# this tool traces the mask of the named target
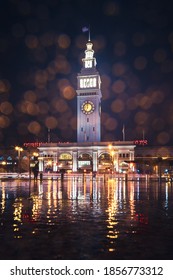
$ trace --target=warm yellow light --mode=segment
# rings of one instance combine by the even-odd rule
[[[15,149],[16,150],[20,152],[20,151],[24,151],[22,150],[24,149],[18,146],[16,146]]]

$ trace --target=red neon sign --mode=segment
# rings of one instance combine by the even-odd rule
[[[148,140],[134,140],[134,144],[137,145],[143,145],[143,146],[148,144]]]
[[[23,146],[28,147],[34,147],[34,148],[38,147],[43,143],[41,142],[27,142],[29,143],[24,143]]]

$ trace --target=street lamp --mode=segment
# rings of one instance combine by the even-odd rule
[[[20,175],[20,166],[21,168],[20,163],[20,157],[21,153],[23,150],[24,149],[18,146],[16,146],[15,149],[18,153],[18,172]]]
[[[6,167],[7,163],[6,161],[2,161],[1,163],[2,167],[2,171],[0,172],[7,172],[7,171]]]
[[[36,152],[33,152],[34,159],[35,158],[39,156],[40,155]]]

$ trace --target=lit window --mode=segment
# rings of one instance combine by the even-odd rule
[[[96,78],[93,78],[93,87],[96,87]]]
[[[83,79],[80,79],[80,87],[83,88],[84,86]]]
[[[92,66],[92,61],[90,60],[86,60],[85,63],[85,68],[91,68]]]
[[[93,56],[93,52],[91,51],[87,51],[86,54],[86,58],[92,58]]]

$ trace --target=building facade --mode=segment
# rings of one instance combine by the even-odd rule
[[[81,143],[58,143],[60,144],[52,143],[48,143],[42,144],[39,148],[39,171],[43,172],[47,171],[56,172],[62,169],[66,170],[70,170],[76,172],[86,170],[95,172],[99,172],[112,171],[119,172],[134,171],[134,167],[133,162],[130,166],[130,164],[134,159],[134,146],[131,142],[125,141],[127,142],[95,142],[89,143],[85,142]]]
[[[37,157],[38,147],[40,147],[40,151],[39,160],[40,170],[44,171],[57,172],[62,169],[68,170],[70,171],[75,170],[79,171],[86,170],[92,171],[94,169],[98,172],[113,171],[120,173],[133,170],[140,175],[148,174],[151,175],[173,176],[173,146],[152,146],[144,145],[146,146],[137,145],[134,150],[135,154],[133,160],[133,149],[131,146],[131,142],[124,142],[101,142],[97,146],[95,145],[89,148],[88,144],[68,143],[62,143],[57,145],[56,143],[45,143],[44,145],[39,143],[24,143],[23,150],[21,153],[19,158],[18,152],[14,149],[0,149],[0,172],[2,173],[19,172],[19,161],[20,163],[20,172],[32,172],[32,169],[38,160]],[[96,157],[95,163],[93,161],[94,157]]]
[[[134,159],[134,150],[135,146],[133,141],[113,141],[101,142],[101,99],[102,95],[101,90],[101,81],[100,76],[96,68],[96,59],[94,55],[93,45],[89,39],[86,45],[85,55],[82,61],[83,64],[80,72],[77,76],[77,139],[77,143],[43,143],[38,147],[39,153],[39,171],[44,172],[48,171],[57,172],[60,170],[68,170],[73,172],[77,172],[85,170],[96,172],[103,172],[107,171],[124,172],[134,171],[134,167],[131,163]]]

